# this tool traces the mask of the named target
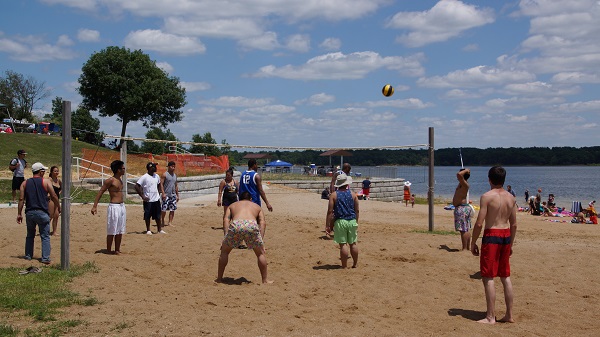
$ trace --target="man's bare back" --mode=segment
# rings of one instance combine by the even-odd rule
[[[457,179],[459,183],[456,188],[452,203],[455,207],[459,206],[463,204],[463,202],[468,203],[467,197],[469,189],[469,185],[467,180],[470,175],[470,169],[463,169],[457,173]]]
[[[485,221],[485,229],[495,228],[500,229],[505,229],[510,227],[510,224],[514,224],[516,221],[516,198],[502,188],[494,188],[482,195],[481,200],[481,207],[479,215],[482,216]],[[481,222],[478,216],[477,223]]]

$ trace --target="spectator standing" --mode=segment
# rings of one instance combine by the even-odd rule
[[[50,180],[44,179],[43,176],[48,168],[37,161],[32,167],[33,177],[22,183],[20,189],[20,195],[18,209],[17,223],[21,224],[23,219],[22,214],[24,204],[27,228],[27,234],[25,246],[25,259],[30,261],[33,257],[34,245],[34,241],[36,234],[36,226],[38,226],[42,247],[41,263],[46,264],[51,264],[50,256],[51,252],[50,235],[50,219],[48,207],[48,195],[54,203],[58,205],[58,211],[60,212],[60,206],[58,198],[52,187]]]
[[[161,223],[165,226],[172,226],[175,212],[177,209],[177,204],[179,200],[179,194],[177,182],[177,175],[173,172],[175,172],[176,165],[174,161],[170,161],[168,164],[167,171],[164,172],[161,178],[161,181],[164,191],[163,201],[161,209]],[[167,211],[169,211],[168,223],[165,225],[165,219]]]
[[[146,228],[146,235],[152,235],[150,228],[150,220],[153,219],[156,221],[157,229],[157,234],[167,234],[162,228],[161,217],[161,205],[160,200],[162,195],[164,198],[164,192],[160,177],[156,174],[157,168],[157,163],[150,162],[146,164],[147,173],[140,177],[135,186],[135,190],[139,194],[143,201],[144,217]]]
[[[25,158],[27,154],[25,150],[21,149],[17,151],[17,157],[11,160],[9,165],[9,169],[13,172],[12,187],[12,202],[16,202],[16,191],[20,189],[21,185],[25,179],[24,178],[24,169],[27,168],[27,162]]]

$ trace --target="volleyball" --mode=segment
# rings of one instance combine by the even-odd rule
[[[384,96],[388,97],[392,96],[394,92],[394,89],[391,84],[387,84],[382,88],[382,92]]]

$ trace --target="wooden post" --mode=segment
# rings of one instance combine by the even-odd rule
[[[429,215],[429,231],[434,231],[434,187],[435,183],[434,174],[434,128],[429,126],[429,145],[428,149],[429,159],[429,170],[428,193]]]
[[[120,151],[120,155],[121,159],[120,160],[124,162],[124,165],[126,169],[124,174],[122,177],[123,189],[122,194],[123,192],[123,201],[125,201],[127,197],[128,192],[127,173],[127,141],[124,141],[121,147]]]
[[[62,172],[63,179],[62,188],[62,193],[61,214],[61,270],[69,270],[70,266],[70,211],[71,199],[70,199],[72,180],[72,173],[71,132],[71,101],[63,101],[62,108]]]

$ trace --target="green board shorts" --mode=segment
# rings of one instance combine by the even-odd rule
[[[353,244],[357,242],[357,233],[358,225],[356,219],[347,220],[343,219],[336,219],[334,223],[334,242],[338,244]]]

